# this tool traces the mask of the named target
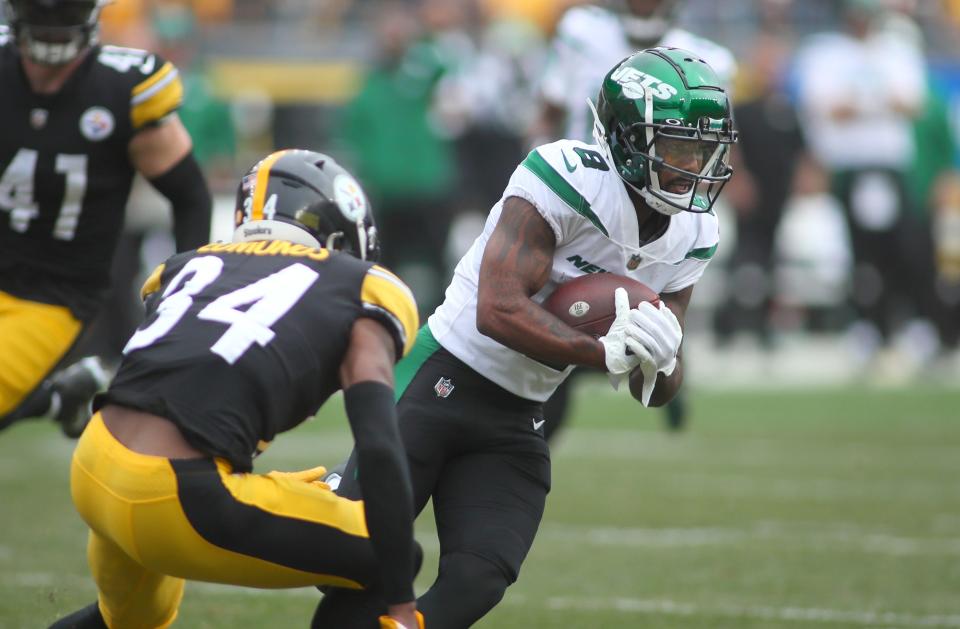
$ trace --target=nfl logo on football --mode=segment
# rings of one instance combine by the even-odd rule
[[[441,398],[447,398],[455,388],[450,378],[441,377],[437,382],[434,387],[436,395]]]
[[[576,317],[582,317],[589,311],[590,307],[588,303],[584,301],[577,301],[572,304],[569,309],[570,315]]]

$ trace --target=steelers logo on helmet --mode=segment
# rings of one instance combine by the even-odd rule
[[[367,213],[367,203],[366,198],[358,182],[351,176],[342,172],[335,177],[333,183],[334,199],[344,216],[352,221],[362,221]]]

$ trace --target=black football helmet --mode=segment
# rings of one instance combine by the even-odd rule
[[[239,186],[235,211],[234,242],[271,239],[285,240],[313,247],[345,252],[363,260],[377,261],[380,251],[376,227],[367,197],[354,177],[327,155],[309,150],[289,149],[272,153],[253,166],[243,177]]]
[[[2,0],[2,8],[5,20],[10,27],[14,42],[29,58],[37,63],[48,65],[61,65],[72,61],[86,48],[97,43],[99,35],[99,16],[102,9],[111,0]]]

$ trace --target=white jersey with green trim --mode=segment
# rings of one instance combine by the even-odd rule
[[[563,16],[558,26],[540,84],[541,97],[547,102],[564,110],[567,114],[564,137],[592,142],[593,117],[586,103],[587,97],[595,102],[604,76],[619,62],[634,52],[636,47],[628,40],[618,15],[601,7],[585,5],[572,7]],[[677,27],[667,31],[657,45],[686,49],[702,57],[716,73],[729,93],[736,69],[736,60],[730,49]]]
[[[476,317],[478,280],[483,251],[500,217],[504,200],[511,196],[527,200],[540,212],[556,236],[556,247],[548,282],[532,299],[539,304],[561,283],[588,273],[610,272],[634,278],[660,293],[677,292],[697,282],[718,247],[719,235],[717,218],[712,212],[702,213],[681,212],[672,216],[664,234],[640,247],[639,226],[635,208],[623,181],[610,167],[597,146],[573,140],[562,140],[535,148],[513,173],[500,201],[492,208],[483,230],[457,266],[443,303],[427,321],[433,337],[447,350],[494,383],[523,398],[544,402],[567,376],[571,369],[557,370],[505,346],[477,331]]]

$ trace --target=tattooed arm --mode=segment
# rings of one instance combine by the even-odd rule
[[[547,364],[576,364],[590,366],[605,370],[604,347],[599,341],[570,327],[532,301],[530,297],[542,288],[549,278],[555,247],[555,234],[533,205],[518,197],[508,197],[505,201],[498,223],[485,248],[479,275],[477,321],[478,331],[508,347]]]

